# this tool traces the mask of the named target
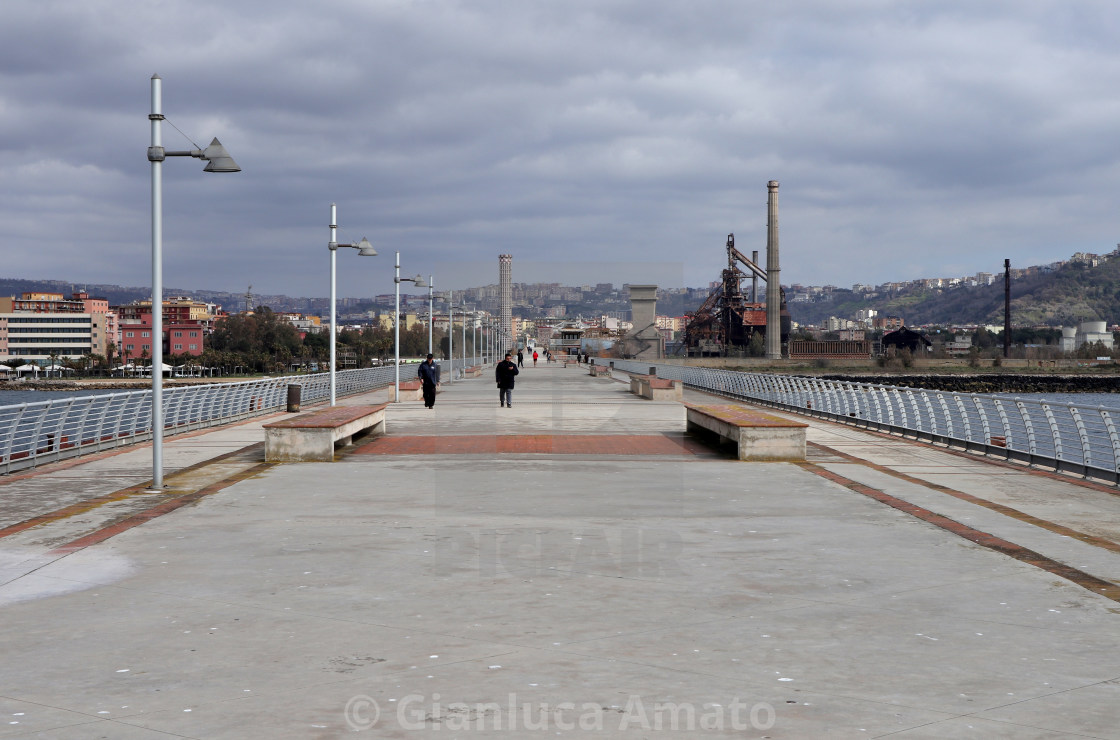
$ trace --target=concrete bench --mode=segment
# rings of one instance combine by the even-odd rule
[[[338,406],[303,414],[279,421],[264,424],[266,462],[332,461],[335,447],[349,444],[353,438],[370,434],[384,434],[386,403],[374,406]]]
[[[685,403],[687,428],[691,432],[702,430],[713,433],[737,444],[738,460],[804,460],[806,455],[806,434],[807,424],[788,420],[735,405],[706,405]]]
[[[463,370],[464,377],[481,377],[482,373],[482,368],[479,366],[471,366],[473,367],[468,367]]]
[[[632,374],[630,376],[630,392],[636,395],[644,396],[649,392],[648,389],[650,375]]]
[[[422,387],[422,382],[419,380],[400,381],[400,397],[396,400],[401,401],[418,401],[423,400]],[[390,393],[392,392],[392,388],[390,388]]]
[[[590,365],[590,375],[594,377],[611,377],[611,370],[610,366],[604,365]]]
[[[642,384],[641,395],[645,398],[656,401],[682,401],[683,395],[682,384],[681,380],[672,380],[649,376],[647,382]]]

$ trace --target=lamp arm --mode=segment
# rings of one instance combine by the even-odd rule
[[[203,159],[205,159],[204,150],[167,150],[161,146],[150,146],[147,151],[147,157],[149,162],[164,161],[165,157],[178,156],[188,156]]]

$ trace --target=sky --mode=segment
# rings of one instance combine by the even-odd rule
[[[329,213],[337,203],[340,243],[371,239],[380,254],[372,259],[344,249],[338,252],[338,295],[360,297],[393,292],[393,252],[400,252],[402,276],[432,275],[436,290],[497,283],[499,253],[512,254],[514,282],[651,283],[666,287],[707,286],[726,264],[726,235],[765,265],[768,180],[779,180],[781,282],[840,286],[1001,271],[1005,257],[1015,266],[1050,263],[1080,251],[1108,253],[1120,242],[1117,202],[1120,166],[1120,5],[1113,0],[784,0],[298,0],[5,0],[0,9],[0,267],[3,277],[151,286],[151,76],[163,79],[163,146],[186,150],[219,138],[244,171],[234,174],[202,173],[203,161],[169,157],[163,169],[163,282],[168,287],[324,297],[330,292]]]

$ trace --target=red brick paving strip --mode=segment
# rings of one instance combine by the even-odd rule
[[[654,455],[711,454],[711,449],[688,438],[659,435],[459,435],[455,436],[386,436],[378,437],[354,449],[352,454],[392,455],[521,454],[622,455],[635,456]]]
[[[1021,561],[1063,578],[1114,601],[1120,602],[1120,586],[1065,564],[1034,551],[986,532],[981,531],[929,510],[810,463],[797,463],[800,467],[821,477],[901,511],[979,545]]]
[[[1120,554],[1120,543],[1114,542],[1105,538],[1089,534],[1046,520],[1039,518],[1005,505],[1000,504],[939,484],[913,476],[818,443],[809,442],[810,446],[911,483],[981,506],[1017,520]],[[1026,473],[1035,472],[1025,469]]]

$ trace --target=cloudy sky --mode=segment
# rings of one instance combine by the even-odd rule
[[[1120,7],[1114,0],[784,0],[316,0],[4,0],[0,16],[0,276],[150,286],[150,76],[161,75],[166,119],[201,146],[217,135],[244,170],[236,175],[203,174],[198,159],[168,159],[164,172],[166,286],[324,297],[329,290],[329,204],[338,203],[340,241],[373,240],[381,256],[339,253],[339,294],[357,296],[392,292],[392,252],[401,251],[402,274],[434,273],[437,290],[497,282],[497,255],[512,253],[515,281],[624,282],[698,286],[719,278],[726,234],[734,231],[740,251],[765,250],[767,180],[780,180],[782,282],[839,285],[999,271],[1006,256],[1016,265],[1047,263],[1080,251],[1109,252],[1120,242],[1116,197],[1120,180]],[[164,146],[187,149],[191,142],[165,123]]]

